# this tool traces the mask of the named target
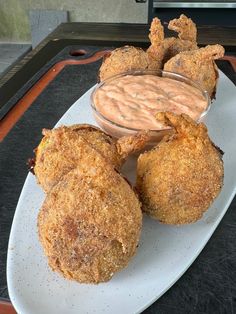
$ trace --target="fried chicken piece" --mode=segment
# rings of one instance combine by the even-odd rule
[[[166,224],[183,224],[195,222],[202,217],[203,213],[207,210],[219,193],[223,184],[223,177],[224,173],[222,157],[222,151],[212,143],[208,135],[206,126],[202,123],[198,124],[185,114],[178,116],[169,112],[157,114],[158,120],[174,128],[174,135],[168,135],[152,150],[140,155],[138,159],[137,170],[137,180],[136,187],[143,205],[143,211],[152,217]]]
[[[81,165],[67,173],[49,192],[39,213],[38,220],[38,230],[41,243],[51,268],[60,273],[66,278],[75,280],[82,283],[96,283],[108,281],[118,271],[125,267],[135,253],[138,245],[142,222],[142,215],[139,200],[126,180],[108,163],[106,159],[86,142],[84,138],[80,137],[81,157]]]
[[[196,43],[197,35],[197,31],[196,24],[189,18],[182,14],[178,19],[174,19],[170,21],[168,25],[168,29],[172,30],[178,33],[178,38],[173,37],[167,38],[164,39],[163,44],[164,51],[163,64],[167,62],[168,60],[176,55],[181,52],[185,51],[189,51],[198,49],[197,42]]]
[[[81,164],[81,154],[82,148],[80,144],[80,137],[84,138],[89,145],[100,153],[114,168],[119,169],[129,154],[138,151],[144,147],[149,138],[148,132],[141,132],[135,135],[119,139],[118,141],[108,135],[98,128],[91,125],[75,125],[68,127],[64,126],[51,130],[44,129],[43,132],[44,137],[35,151],[35,163],[33,169],[39,183],[46,193],[60,180],[60,178],[69,171]]]
[[[99,78],[101,82],[115,75],[121,74],[121,73],[133,70],[140,70],[140,69],[144,70],[148,68],[148,64],[149,62],[148,57],[144,50],[140,48],[138,48],[131,46],[125,46],[116,49],[112,51],[110,55],[104,59],[99,71]]]
[[[149,37],[151,44],[149,48],[148,48],[146,52],[148,56],[149,61],[148,64],[148,69],[151,70],[156,70],[161,69],[162,65],[162,62],[164,54],[163,44],[164,38],[164,29],[162,25],[160,20],[156,17],[157,18],[154,18],[151,24]]]
[[[164,66],[164,70],[178,73],[187,77],[198,83],[203,89],[207,91],[211,99],[215,97],[217,81],[218,79],[218,69],[214,61],[216,59],[220,58],[224,56],[224,48],[220,45],[207,45],[209,46],[192,51],[181,52],[174,57],[169,60]]]

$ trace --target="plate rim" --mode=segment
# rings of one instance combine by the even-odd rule
[[[11,267],[10,257],[12,253],[10,247],[11,247],[14,235],[14,232],[17,226],[17,216],[19,211],[18,207],[22,207],[20,205],[24,196],[24,190],[28,179],[31,175],[29,172],[25,180],[21,190],[17,204],[12,222],[8,244],[7,255],[7,265],[6,269],[7,275],[7,283],[9,294],[10,299],[15,309],[21,314],[21,306],[13,288],[13,284],[10,279]],[[236,182],[233,191],[228,199],[226,204],[224,207],[216,224],[204,241],[204,245],[198,249],[196,254],[191,258],[191,260],[175,279],[175,280],[158,295],[151,299],[141,308],[134,313],[140,313],[146,309],[152,304],[156,301],[177,282],[183,275],[193,263],[205,247],[208,242],[214,233],[219,224],[226,213],[236,193]],[[57,122],[54,127],[54,128],[61,124],[61,122],[67,113],[70,108],[86,94],[86,95],[90,93],[90,95],[96,84],[90,88],[78,99],[72,104]],[[225,76],[229,82],[235,87],[232,81],[221,71],[219,71],[221,75]]]

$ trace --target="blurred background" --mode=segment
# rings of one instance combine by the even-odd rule
[[[119,1],[115,0],[66,0],[0,0],[0,75],[5,73],[11,65],[22,57],[33,47],[33,48],[61,23],[66,22],[95,22],[118,23],[147,23],[148,19],[148,2],[138,3],[134,0],[123,0]]]
[[[68,14],[66,19],[71,22],[100,22],[123,23],[147,23],[148,7],[147,3],[138,3],[134,0],[108,0],[66,0],[68,1],[60,0],[0,0],[0,38],[5,41],[22,42],[31,42],[31,34],[32,18],[37,18],[39,19],[38,23],[40,24],[40,19],[44,20],[44,11],[48,11],[48,19],[52,19],[57,13],[59,23],[60,17],[60,11]],[[31,17],[32,13],[39,13]]]

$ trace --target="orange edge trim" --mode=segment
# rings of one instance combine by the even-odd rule
[[[226,55],[221,59],[228,61],[229,61],[229,62],[233,68],[235,73],[236,71],[236,57],[234,56],[230,56]]]
[[[0,141],[2,141],[9,132],[24,113],[31,105],[35,100],[49,84],[62,70],[66,65],[88,64],[96,61],[103,57],[108,51],[106,50],[97,52],[89,58],[81,60],[77,60],[71,59],[61,61],[52,66],[25,94],[15,105],[0,122]]]

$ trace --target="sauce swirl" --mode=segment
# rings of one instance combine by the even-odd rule
[[[96,92],[93,99],[94,104],[97,110],[106,118],[115,123],[129,128],[138,129],[142,129],[159,130],[167,128],[155,119],[155,114],[160,111],[170,111],[177,114],[185,113],[195,120],[199,119],[201,115],[206,109],[208,104],[201,91],[194,87],[185,83],[166,77],[160,77],[153,75],[126,75],[104,83]]]

